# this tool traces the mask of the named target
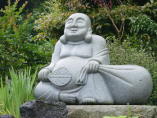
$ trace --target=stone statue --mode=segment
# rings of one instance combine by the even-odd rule
[[[89,17],[87,15],[80,13],[75,13],[70,16],[67,20],[65,24],[64,34],[56,44],[55,48],[50,65],[44,68],[39,72],[38,77],[40,79],[40,83],[36,86],[35,90],[35,94],[36,98],[45,100],[50,101],[62,101],[66,103],[73,104],[128,104],[141,104],[145,102],[150,95],[152,90],[152,82],[151,77],[148,71],[142,67],[134,65],[110,65],[109,54],[108,50],[106,46],[106,42],[104,38],[98,35],[92,34],[91,22]]]

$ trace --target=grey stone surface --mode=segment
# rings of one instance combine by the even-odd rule
[[[69,112],[68,114],[68,118],[103,118],[103,116],[138,116],[140,118],[157,118],[157,106],[152,106],[136,105],[76,105],[68,105],[67,107]]]
[[[35,94],[36,98],[40,99],[44,99],[47,101],[62,101],[66,103],[73,104],[128,104],[126,103],[135,104],[142,104],[146,102],[151,93],[152,89],[152,82],[150,74],[145,68],[139,66],[133,65],[110,65],[109,52],[106,46],[106,40],[102,37],[98,35],[92,34],[91,22],[88,16],[84,14],[80,13],[75,13],[70,16],[66,21],[65,25],[64,34],[56,44],[54,52],[52,56],[52,60],[50,65],[40,70],[38,77],[40,79],[40,83],[36,86],[35,90]]]
[[[65,104],[62,102],[55,102],[51,103],[44,101],[37,101],[33,100],[35,101],[30,101],[23,104],[20,108],[20,110],[21,118],[67,118],[68,111]]]
[[[0,115],[0,118],[16,118],[10,115]]]

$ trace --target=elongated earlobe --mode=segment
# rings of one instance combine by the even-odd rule
[[[85,37],[85,42],[90,43],[92,39],[92,29],[90,27],[89,30]]]
[[[66,44],[67,42],[66,37],[65,39],[65,35],[62,35],[60,38],[61,43]]]
[[[87,34],[85,37],[85,41],[86,43],[90,43],[92,39],[92,35],[91,34]]]

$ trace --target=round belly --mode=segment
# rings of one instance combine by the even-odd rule
[[[88,61],[88,59],[77,57],[69,57],[61,59],[56,63],[56,65],[54,67],[53,71],[50,75],[49,78],[52,83],[56,87],[60,89],[62,89],[66,90],[73,89],[78,87],[78,85],[76,85],[76,81],[78,78],[80,74],[81,69],[83,68]]]

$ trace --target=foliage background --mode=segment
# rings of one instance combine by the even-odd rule
[[[50,62],[54,46],[56,42],[63,33],[64,27],[64,23],[68,16],[73,13],[80,12],[88,14],[92,21],[92,28],[94,33],[103,36],[107,41],[110,52],[111,64],[136,64],[144,67],[149,70],[152,76],[154,85],[152,95],[149,100],[147,104],[157,105],[157,48],[157,0],[143,0],[142,2],[139,0],[7,0],[1,0],[0,3],[0,50],[0,74],[4,83],[5,79],[7,75],[10,81],[12,78],[9,73],[9,69],[13,67],[16,70],[22,70],[26,68],[31,66],[32,70],[31,72],[34,73],[37,67],[40,68],[44,66]],[[3,114],[5,111],[3,108]]]

